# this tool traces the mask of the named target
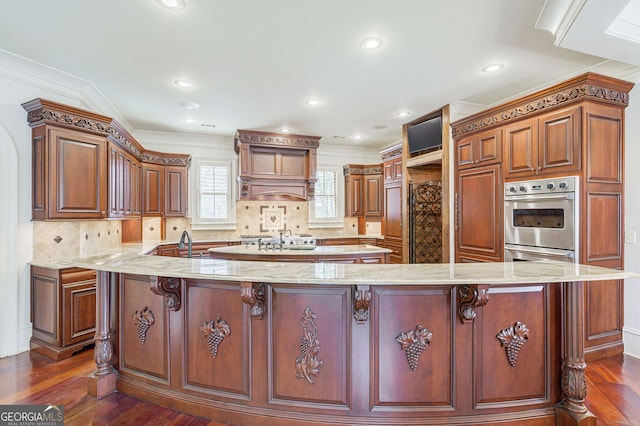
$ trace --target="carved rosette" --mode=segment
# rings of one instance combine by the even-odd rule
[[[180,288],[184,280],[180,278],[164,277],[152,277],[150,285],[150,289],[155,294],[164,296],[167,308],[172,311],[179,311],[181,306],[181,295]]]
[[[489,300],[488,292],[485,285],[478,290],[478,286],[465,285],[457,286],[458,298],[458,315],[462,323],[470,322],[474,320],[476,316],[475,308],[485,306]]]
[[[501,346],[505,348],[507,358],[511,366],[515,367],[517,362],[517,358],[519,351],[528,339],[529,331],[525,324],[518,321],[516,321],[514,325],[508,328],[501,330],[495,337],[500,341]]]
[[[405,355],[411,370],[416,372],[419,358],[422,352],[430,345],[432,337],[432,333],[427,329],[418,324],[413,330],[403,332],[394,339],[400,344],[402,350],[405,351]]]
[[[318,377],[319,372],[319,368],[323,365],[323,361],[318,359],[317,356],[320,350],[320,343],[318,339],[318,329],[315,320],[317,316],[308,306],[304,312],[300,321],[303,329],[303,335],[300,342],[301,350],[300,354],[296,359],[297,378],[306,378],[309,383],[313,384],[314,380],[311,376]]]
[[[136,325],[138,334],[141,344],[145,344],[147,333],[151,325],[155,324],[155,318],[153,312],[149,308],[145,306],[141,311],[137,311],[133,314],[132,319]]]
[[[354,285],[353,290],[354,318],[358,324],[364,324],[369,318],[369,309],[371,301],[372,294],[368,287],[363,289]]]
[[[204,323],[200,329],[207,341],[210,352],[213,358],[216,358],[220,344],[230,333],[230,327],[228,323],[219,317],[214,321],[209,321]]]
[[[562,371],[561,384],[561,388],[565,398],[562,403],[569,411],[577,413],[584,413],[588,411],[583,401],[586,399],[587,391],[586,377],[584,372],[587,364],[583,362],[572,363],[564,362]]]
[[[250,313],[253,318],[258,319],[262,319],[264,315],[265,309],[264,303],[265,299],[265,283],[245,283],[244,281],[241,285],[241,298],[244,303],[250,305]]]

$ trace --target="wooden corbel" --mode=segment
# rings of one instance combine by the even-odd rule
[[[458,315],[462,323],[472,322],[476,316],[475,308],[478,308],[486,305],[489,300],[488,289],[488,285],[461,285],[457,287],[457,293],[458,299],[457,304]]]

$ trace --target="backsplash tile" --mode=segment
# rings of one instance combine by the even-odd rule
[[[33,254],[34,260],[56,260],[84,256],[89,256],[119,246],[121,239],[121,223],[117,221],[78,221],[50,222],[34,221],[33,244],[34,249]]]

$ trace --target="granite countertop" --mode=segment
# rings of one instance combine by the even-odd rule
[[[120,248],[94,256],[56,261],[57,267],[79,267],[110,272],[202,279],[237,281],[308,284],[375,285],[433,285],[490,284],[494,285],[607,280],[612,279],[640,278],[639,274],[612,269],[561,262],[531,262],[436,264],[355,264],[275,262],[232,261],[212,259],[178,258],[144,255],[145,250],[139,245],[124,245]]]
[[[339,255],[362,254],[368,254],[391,253],[393,250],[370,245],[352,245],[330,246],[316,246],[312,249],[305,249],[301,248],[291,249],[286,246],[282,249],[260,249],[255,245],[237,245],[235,246],[219,247],[207,249],[211,252],[228,254],[249,255],[280,256],[284,255],[291,256],[318,256]]]

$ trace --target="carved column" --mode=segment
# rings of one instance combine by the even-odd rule
[[[110,363],[113,351],[110,333],[110,308],[111,302],[116,303],[110,300],[110,286],[116,284],[116,274],[111,274],[105,271],[97,271],[96,276],[96,328],[94,358],[96,365],[96,370],[89,376],[88,385],[88,394],[99,399],[116,391],[115,382],[116,374]]]
[[[558,425],[596,425],[596,418],[587,408],[584,403],[587,393],[586,378],[584,372],[586,365],[584,358],[584,283],[579,281],[574,283],[562,283],[563,307],[562,327],[563,331],[563,364],[561,380],[561,387],[564,398],[555,406]]]

